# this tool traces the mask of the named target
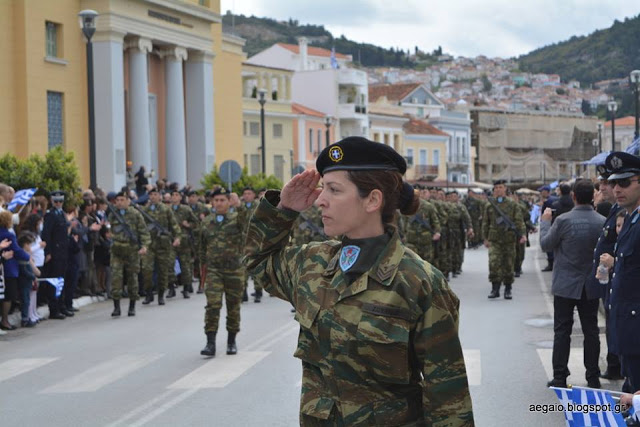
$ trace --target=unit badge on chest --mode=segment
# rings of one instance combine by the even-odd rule
[[[224,216],[222,215],[216,215],[216,220],[219,224],[220,223],[224,220]]]
[[[349,245],[343,247],[341,253],[339,263],[340,267],[343,271],[347,271],[349,269],[354,265],[358,258],[359,254],[361,250],[359,246]]]

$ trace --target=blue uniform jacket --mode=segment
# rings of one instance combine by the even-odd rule
[[[640,228],[639,221],[640,215],[637,210],[625,219],[625,223],[618,237],[616,252],[616,259],[611,284],[611,292],[609,298],[609,326],[611,333],[609,351],[615,354],[628,356],[633,355],[640,355]]]
[[[592,270],[589,279],[589,285],[590,287],[599,291],[601,296],[605,300],[605,304],[608,304],[608,296],[610,292],[610,284],[606,285],[602,285],[595,276],[600,262],[600,256],[605,253],[607,253],[614,256],[615,245],[617,240],[616,223],[617,214],[621,208],[615,203],[611,208],[603,227],[594,251]]]
[[[17,243],[16,236],[6,228],[0,228],[0,241],[7,239],[11,240],[11,246],[5,249],[5,250],[14,252],[13,258],[6,260],[2,259],[4,266],[4,275],[8,278],[17,278],[19,274],[19,270],[18,261],[27,261],[30,259],[30,255],[23,250]]]

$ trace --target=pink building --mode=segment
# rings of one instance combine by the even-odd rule
[[[293,122],[293,135],[294,169],[300,166],[305,169],[309,169],[315,167],[315,162],[318,155],[329,143],[334,142],[334,121],[323,113],[294,102],[292,108],[293,112],[296,116]],[[329,120],[329,141],[327,142],[326,134],[327,130],[327,120]]]

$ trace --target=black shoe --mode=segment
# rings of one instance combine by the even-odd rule
[[[164,291],[159,291],[158,296],[158,304],[161,305],[165,305],[164,295]]]
[[[154,301],[153,291],[152,290],[148,290],[146,294],[145,299],[142,303],[143,305],[147,305]]]
[[[9,324],[9,326],[7,326],[0,324],[0,329],[2,330],[9,331],[16,330],[17,328],[16,326]],[[64,316],[63,317],[64,319]]]
[[[511,288],[512,290],[512,285],[510,284],[506,284],[505,286],[504,299],[510,300],[512,299]]]
[[[521,276],[521,271],[515,271],[514,274],[515,277],[518,278]]]
[[[605,370],[605,372],[600,375],[600,378],[602,378],[610,380],[620,380],[625,379],[623,378],[625,377],[620,374],[620,370],[619,368],[615,369],[611,369],[610,367]]]
[[[66,316],[61,312],[55,312],[51,314],[50,313],[49,319],[53,319],[62,320],[66,318]]]
[[[197,294],[201,294],[205,292],[204,291],[203,287],[199,287],[198,291],[197,289]]]
[[[187,291],[186,289],[182,291],[183,297],[185,299],[189,299],[190,297],[188,290]]]
[[[567,386],[566,379],[563,380],[559,379],[553,379],[547,382],[547,387],[554,387],[563,388],[567,388]]]
[[[129,303],[128,316],[131,317],[135,316],[136,313],[135,310],[136,301],[134,300],[130,300]]]
[[[262,294],[262,290],[260,289],[261,290],[256,290],[254,293],[254,303],[259,303],[261,302]]]
[[[70,307],[69,310],[75,312],[79,312],[80,310],[78,308],[74,307]]]
[[[237,354],[237,348],[235,340],[236,334],[237,333],[233,333],[229,332],[228,336],[227,349],[227,355],[233,355]]]
[[[500,296],[500,291],[499,293],[501,283],[492,283],[492,290],[488,296],[488,298],[492,299],[497,298]]]
[[[194,285],[190,284],[188,285],[187,286],[187,290],[189,293],[193,293],[194,292],[193,287],[193,286]]]
[[[114,299],[113,301],[114,305],[114,309],[111,315],[113,317],[119,317],[121,314],[120,304],[120,300],[116,300]]]
[[[60,310],[61,313],[67,317],[72,317],[74,316],[74,312],[66,308],[64,308]]]
[[[215,356],[216,349],[216,345],[215,341],[216,337],[216,332],[208,332],[206,333],[207,337],[207,343],[204,349],[202,350],[201,350],[200,354],[206,356],[211,356],[209,357]]]
[[[21,324],[22,327],[34,327],[37,323],[33,321],[29,320],[25,320],[27,321],[22,321]]]
[[[170,285],[169,288],[168,295],[167,293],[167,298],[172,298],[176,296],[175,287],[174,285]]]
[[[601,384],[599,378],[596,377],[596,378],[589,379],[587,382],[587,386],[590,388],[600,389],[601,388]]]
[[[553,271],[553,264],[549,263],[545,268],[540,271],[544,272],[549,272]]]

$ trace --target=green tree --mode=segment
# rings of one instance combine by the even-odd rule
[[[273,175],[265,177],[263,174],[249,175],[247,167],[242,170],[242,174],[239,181],[232,185],[232,191],[240,194],[245,187],[253,187],[256,191],[262,188],[271,189],[282,189],[283,183]],[[217,167],[214,167],[214,169],[203,177],[200,183],[206,190],[210,190],[215,186],[222,186],[226,187],[227,185],[219,175]]]

